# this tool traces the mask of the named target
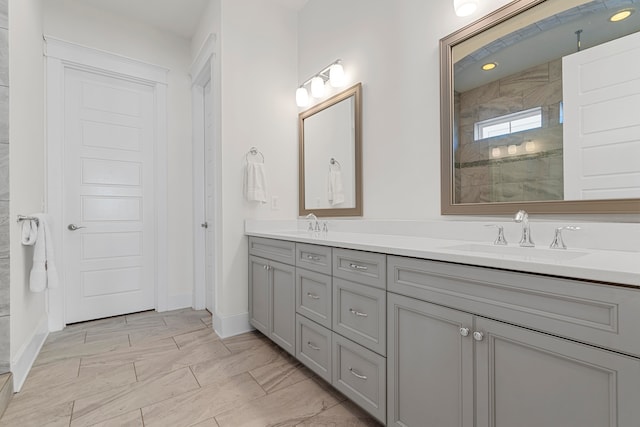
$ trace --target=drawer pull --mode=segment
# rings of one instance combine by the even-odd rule
[[[310,255],[308,255],[305,257],[309,260],[314,261],[319,261],[322,259],[318,256]]]
[[[357,376],[355,377],[365,380],[369,379],[366,377],[368,376],[363,375],[359,373],[355,370],[352,368],[350,367],[348,368],[352,375]]]
[[[307,292],[307,296],[312,299],[317,300],[321,298],[317,295],[313,294],[309,292],[308,294]]]
[[[356,264],[352,263],[349,264],[350,268],[357,270],[368,270],[368,267],[366,266]]]
[[[360,312],[351,308],[349,308],[349,312],[354,315],[356,316],[363,317],[368,317],[368,314],[366,313]]]
[[[307,344],[308,347],[314,350],[319,351],[320,349],[320,348],[314,345],[309,341]]]

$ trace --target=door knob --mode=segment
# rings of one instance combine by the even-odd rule
[[[71,231],[77,231],[75,230],[86,228],[85,226],[78,226],[74,224],[69,224],[67,228]]]
[[[473,336],[474,340],[478,341],[482,341],[484,337],[484,334],[482,332],[476,331],[473,334]]]
[[[207,229],[208,227],[208,222],[205,222],[201,224],[201,227]]]

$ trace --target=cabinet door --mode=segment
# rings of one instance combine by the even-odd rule
[[[481,341],[476,341],[477,403],[477,427],[532,427],[551,426],[574,427],[614,427],[637,426],[640,419],[640,360],[587,345],[528,330],[499,322],[477,317],[475,330],[484,334]]]
[[[388,297],[388,362],[387,400],[388,425],[415,427],[434,426],[469,427],[473,426],[474,403],[473,398],[473,340],[470,335],[462,337],[460,328],[469,328],[469,334],[473,331],[473,315],[390,293]]]
[[[249,313],[251,325],[261,332],[266,336],[270,336],[270,278],[269,280],[270,273],[268,269],[269,262],[265,259],[253,256],[249,256]]]
[[[269,270],[271,277],[271,307],[272,327],[270,335],[271,339],[291,354],[295,356],[295,267],[277,262],[269,261]]]

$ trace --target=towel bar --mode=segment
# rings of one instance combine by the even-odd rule
[[[28,221],[35,221],[39,226],[39,222],[38,218],[32,216],[18,215],[17,218],[17,222]]]

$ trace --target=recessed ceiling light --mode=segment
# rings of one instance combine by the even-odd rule
[[[489,62],[491,63],[487,63],[481,66],[482,70],[487,71],[492,70],[497,67],[498,64],[495,62]]]
[[[630,16],[634,13],[634,9],[625,9],[617,12],[609,18],[609,21],[614,22],[618,22],[628,18]]]

